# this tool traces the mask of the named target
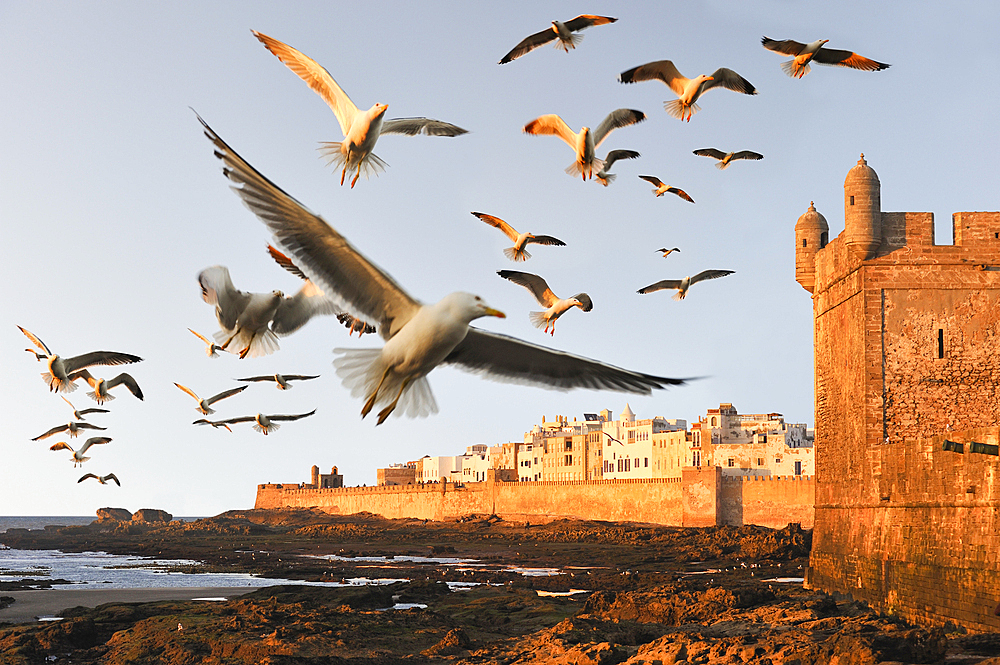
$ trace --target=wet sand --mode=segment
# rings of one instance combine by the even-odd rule
[[[171,600],[190,600],[198,598],[223,598],[230,599],[258,589],[257,585],[242,587],[171,587],[167,588],[69,589],[51,589],[16,591],[5,591],[1,595],[15,597],[15,603],[0,610],[0,622],[32,622],[39,616],[58,616],[59,611],[76,606],[95,607],[102,604],[114,602],[137,603]]]

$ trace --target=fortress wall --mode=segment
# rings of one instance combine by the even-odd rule
[[[814,519],[815,480],[813,476],[744,476],[723,479],[721,491],[721,512],[723,524],[738,526],[744,524],[753,524],[779,529],[791,522],[796,522],[806,529],[813,529]]]
[[[813,587],[847,592],[877,608],[920,623],[942,625],[950,622],[972,632],[996,632],[1000,627],[1000,619],[992,614],[1000,599],[996,581],[1000,573],[1000,489],[995,485],[1000,473],[1000,457],[970,452],[969,442],[1000,443],[1000,431],[997,427],[954,432],[947,435],[880,446],[878,452],[880,473],[875,477],[879,490],[875,500],[832,505],[817,504],[817,519],[807,584]],[[944,439],[965,444],[964,454],[941,449]]]
[[[673,526],[712,526],[723,523],[723,493],[725,485],[718,467],[684,469],[682,478],[581,481],[510,482],[494,481],[463,484],[387,486],[314,489],[291,485],[259,485],[255,507],[261,509],[289,507],[316,508],[335,514],[375,513],[388,518],[408,518],[447,520],[470,514],[495,514],[507,520],[541,522],[562,518],[642,522]],[[808,508],[800,504],[810,495],[811,480],[787,481],[755,482],[745,493],[752,505],[745,511],[735,504],[740,498],[730,495],[728,524],[758,523],[781,528],[791,521],[811,526]],[[780,513],[785,500],[800,502],[786,505],[787,516]]]

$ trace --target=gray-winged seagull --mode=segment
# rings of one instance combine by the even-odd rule
[[[823,46],[830,41],[824,39],[805,44],[790,40],[774,40],[765,36],[760,40],[765,49],[781,54],[794,56],[792,60],[787,61],[781,64],[781,68],[789,77],[800,78],[809,73],[811,62],[825,65],[846,67],[866,71],[879,71],[889,68],[889,64],[881,63],[846,50],[828,49]]]
[[[572,34],[588,27],[616,22],[618,18],[583,14],[565,22],[552,21],[552,27],[526,37],[501,59],[498,64],[506,64],[547,43],[554,41],[556,48],[561,48],[566,52],[574,48],[583,39],[582,35]]]
[[[619,74],[619,81],[623,83],[632,83],[649,80],[659,80],[666,84],[678,96],[677,100],[664,102],[664,109],[673,117],[688,121],[700,108],[696,103],[702,94],[714,88],[719,87],[749,95],[756,95],[756,89],[751,83],[731,69],[719,68],[710,75],[701,75],[692,80],[681,75],[670,59],[648,63],[628,70]]]

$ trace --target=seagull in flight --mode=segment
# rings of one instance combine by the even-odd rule
[[[44,352],[44,356],[36,352],[36,357],[40,360],[44,358],[47,362],[48,368],[47,372],[42,373],[42,377],[48,386],[51,392],[72,392],[76,390],[75,379],[70,377],[70,374],[87,367],[98,365],[117,365],[134,363],[142,361],[140,357],[129,354],[105,351],[97,351],[69,358],[64,358],[51,352],[41,339],[22,327],[18,326],[22,333],[26,336],[40,349]]]
[[[238,381],[253,382],[274,381],[278,390],[286,390],[294,387],[288,382],[295,381],[301,381],[319,378],[319,375],[306,375],[288,374],[284,375],[277,373],[269,375],[256,376],[238,379]]]
[[[555,295],[542,277],[530,273],[508,270],[501,270],[496,273],[503,278],[522,286],[529,290],[539,303],[548,309],[542,312],[530,312],[529,319],[536,328],[544,328],[544,332],[549,332],[551,337],[554,333],[556,320],[572,307],[577,307],[586,312],[593,310],[593,304],[589,295],[585,293],[579,293],[569,298],[562,299]]]
[[[91,458],[85,456],[85,454],[92,445],[105,444],[113,439],[106,437],[91,437],[77,450],[75,450],[65,442],[58,442],[50,447],[50,451],[68,450],[73,453],[70,459],[74,463],[74,467],[81,465]]]
[[[218,428],[221,427],[226,429],[230,432],[233,432],[226,422],[220,421],[212,421],[204,418],[195,421],[191,424],[200,425],[210,425],[214,428]]]
[[[733,161],[742,160],[759,160],[763,159],[763,155],[759,153],[747,150],[736,152],[724,152],[715,148],[694,149],[693,154],[700,156],[710,157],[719,160],[715,166],[721,170],[725,170]]]
[[[330,106],[337,118],[345,138],[342,142],[323,142],[319,151],[328,158],[328,163],[342,168],[341,186],[348,170],[357,171],[350,183],[353,189],[363,169],[367,178],[369,174],[385,170],[386,163],[372,152],[380,135],[393,133],[413,136],[419,134],[452,137],[467,133],[463,128],[437,120],[421,117],[383,120],[388,104],[377,103],[365,112],[358,109],[325,68],[312,59],[293,48],[275,39],[256,31],[252,31],[255,37],[263,43],[265,47],[299,77]]]
[[[68,404],[73,411],[73,418],[79,421],[85,419],[85,415],[96,413],[110,413],[110,410],[101,408],[93,407],[87,408],[79,411],[65,396],[61,396],[64,401]]]
[[[671,116],[689,122],[691,118],[700,108],[696,103],[702,94],[714,88],[719,87],[749,95],[756,95],[756,89],[750,82],[729,68],[719,68],[710,75],[700,75],[694,79],[689,79],[680,74],[671,60],[663,60],[648,63],[628,70],[619,74],[619,81],[626,84],[650,80],[661,80],[678,96],[677,100],[664,102],[664,108]]]
[[[826,65],[846,67],[866,71],[879,71],[889,68],[889,64],[881,63],[846,50],[828,49],[823,46],[830,41],[824,39],[805,44],[790,40],[774,40],[765,36],[760,40],[765,49],[781,54],[793,56],[793,59],[781,64],[781,69],[789,76],[795,78],[801,78],[811,71],[810,62]]]
[[[575,33],[592,26],[608,24],[616,22],[617,18],[584,14],[565,22],[552,21],[552,27],[526,37],[501,59],[498,64],[506,64],[547,43],[555,41],[555,47],[563,49],[567,53],[583,40],[583,36]]]
[[[640,294],[645,294],[668,289],[676,289],[679,291],[673,297],[674,300],[684,300],[688,290],[692,285],[701,281],[720,278],[735,273],[731,270],[705,270],[693,276],[689,276],[679,280],[663,280],[642,288],[636,292]]]
[[[672,193],[689,202],[694,203],[694,201],[685,191],[675,187],[669,186],[664,183],[658,178],[654,176],[644,175],[637,176],[649,182],[656,187],[652,190],[656,197],[659,197],[666,193]]]
[[[604,166],[604,161],[596,157],[595,151],[614,129],[631,125],[645,120],[645,114],[637,110],[621,108],[611,112],[593,132],[586,126],[581,129],[579,133],[573,132],[561,117],[555,114],[544,115],[524,125],[523,132],[536,135],[556,135],[574,149],[576,156],[575,162],[565,169],[566,173],[572,176],[580,175],[583,180],[591,178],[595,171],[600,172]]]
[[[678,252],[682,251],[676,247],[674,248],[662,248],[655,250],[662,253],[663,258],[665,258],[674,252]]]
[[[514,242],[514,246],[503,250],[508,259],[517,262],[526,260],[532,256],[524,247],[528,244],[536,244],[552,246],[565,246],[566,243],[552,236],[544,235],[535,235],[527,232],[521,233],[516,230],[509,224],[500,218],[479,212],[470,213],[487,224],[499,229]]]
[[[88,473],[81,477],[77,482],[80,483],[87,479],[92,478],[97,479],[100,484],[107,485],[109,480],[113,480],[119,487],[122,485],[114,473],[111,473],[104,476],[99,476],[92,473]]]
[[[412,297],[385,272],[362,255],[340,233],[253,168],[236,153],[199,117],[218,159],[224,163],[223,172],[247,207],[270,229],[279,244],[290,252],[312,281],[320,285],[328,296],[336,298],[351,315],[375,322],[386,344],[380,349],[335,349],[337,374],[354,396],[364,398],[363,418],[378,404],[386,405],[379,413],[379,423],[395,411],[413,417],[426,416],[438,410],[426,376],[438,365],[449,364],[502,381],[524,383],[560,390],[575,388],[606,389],[643,394],[671,385],[684,384],[684,379],[666,378],[635,372],[471,327],[468,323],[483,316],[504,317],[503,313],[488,306],[481,297],[463,292],[451,293],[435,304],[423,304]]]
[[[109,390],[119,385],[125,385],[132,394],[140,400],[144,400],[143,394],[137,383],[132,376],[127,373],[122,373],[109,380],[94,377],[86,368],[69,376],[72,381],[82,378],[94,389],[86,394],[99,404],[114,400],[115,396],[110,394]]]
[[[226,351],[226,349],[192,329],[188,328],[190,332],[203,341],[206,345],[206,354],[211,358],[215,358],[219,356],[218,351]]]
[[[216,317],[221,329],[215,335],[216,340],[221,343],[221,348],[226,349],[235,341],[240,348],[239,358],[265,356],[279,349],[277,337],[291,334],[301,328],[314,316],[336,314],[338,309],[312,281],[306,281],[294,296],[286,297],[279,289],[268,293],[250,293],[239,290],[233,284],[228,268],[216,265],[203,270],[198,276],[203,300],[210,305],[215,305]]]
[[[599,172],[594,175],[594,179],[601,184],[606,187],[618,176],[609,172],[615,162],[624,159],[632,159],[637,158],[641,155],[637,151],[627,150],[614,150],[609,152],[603,161],[603,165]]]
[[[191,389],[176,382],[173,384],[199,402],[196,410],[205,415],[215,413],[215,410],[211,408],[212,404],[237,394],[244,390],[249,386],[242,386],[221,392],[211,397],[202,399]]]
[[[204,421],[195,421],[195,424],[210,424],[214,426],[222,426],[244,422],[254,422],[253,429],[266,435],[280,428],[279,422],[293,421],[314,415],[316,411],[315,409],[307,413],[292,415],[267,415],[259,413],[254,416],[246,416],[228,419],[214,422]]]
[[[74,422],[54,427],[42,434],[31,439],[33,441],[41,440],[60,432],[67,432],[71,438],[76,438],[84,429],[97,430],[105,430],[108,428],[95,426],[85,422]]]

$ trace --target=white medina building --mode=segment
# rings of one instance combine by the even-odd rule
[[[686,420],[658,417],[638,420],[628,404],[617,420],[612,420],[609,410],[601,411],[603,439],[602,474],[603,479],[635,479],[680,477],[684,459],[687,455],[688,440]]]
[[[475,444],[467,447],[467,453],[459,457],[461,468],[461,482],[485,482],[487,478],[487,472],[492,466],[489,447],[485,444]]]
[[[722,467],[723,475],[737,476],[742,475],[781,476],[814,475],[814,433],[804,423],[786,423],[780,413],[754,414],[739,414],[731,403],[721,403],[718,409],[709,409],[706,415],[692,426],[692,438],[701,451],[702,465]]]
[[[429,483],[440,482],[441,478],[447,478],[450,483],[460,479],[462,474],[461,456],[425,456],[418,461],[416,478],[418,482]]]

